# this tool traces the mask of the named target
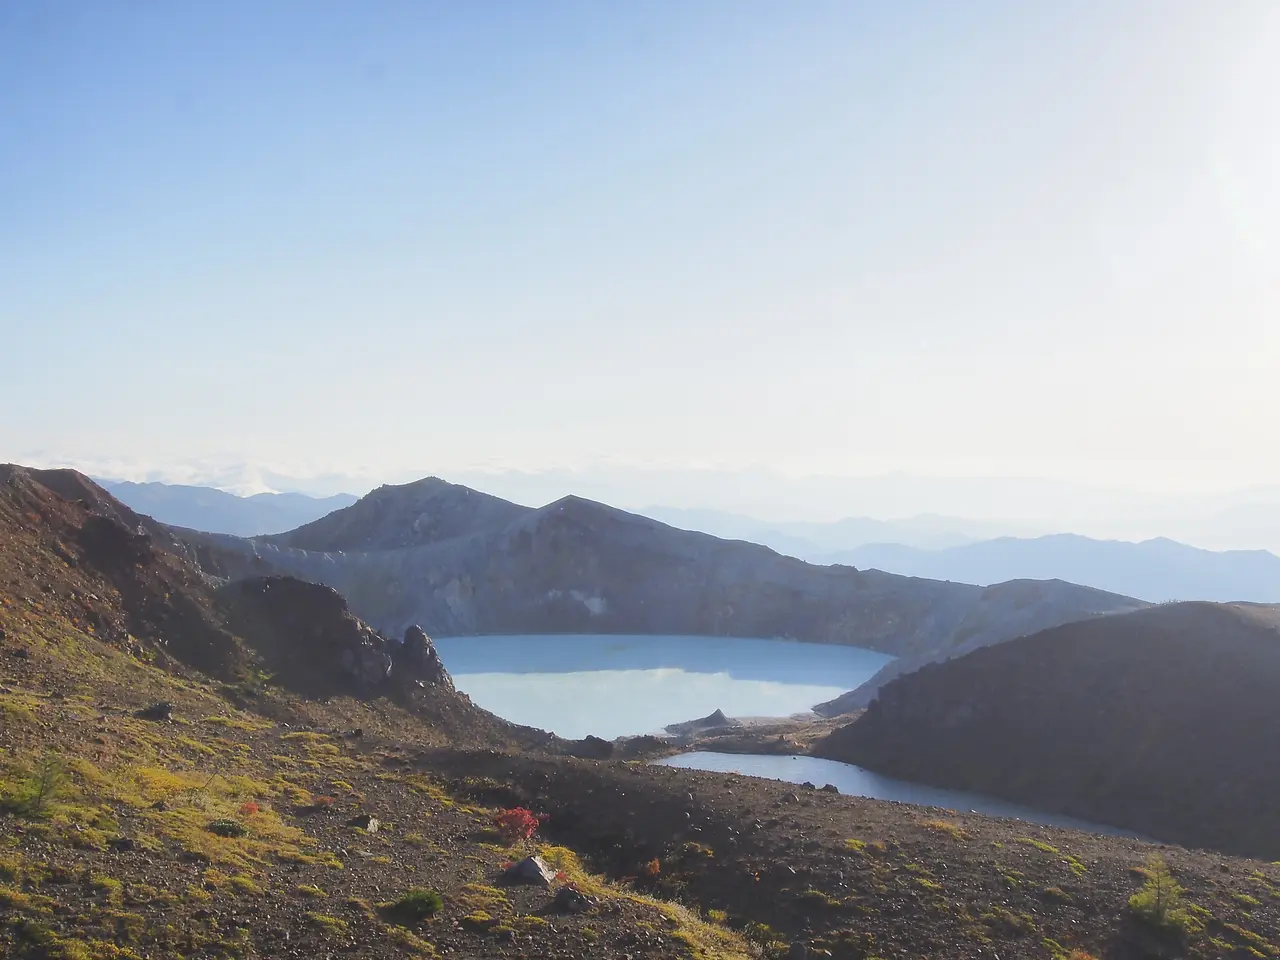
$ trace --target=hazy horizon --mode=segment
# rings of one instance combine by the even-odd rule
[[[718,506],[774,519],[945,513],[1135,529],[1272,498],[1279,485],[1280,317],[1280,5],[1264,0],[1219,5],[1075,2],[735,3],[364,4],[219,2],[147,7],[108,1],[97,4],[0,7],[0,125],[13,134],[0,154],[0,320],[6,348],[0,460],[88,465],[92,472],[268,489],[281,479],[347,493],[433,473],[519,499],[573,482],[618,506]]]
[[[745,471],[653,469],[605,463],[573,470],[519,471],[448,471],[425,469],[375,479],[334,475],[293,476],[259,466],[195,464],[128,468],[119,461],[96,463],[34,457],[24,462],[37,467],[71,467],[104,479],[208,486],[244,497],[259,492],[297,492],[320,498],[343,492],[357,497],[382,484],[404,484],[432,475],[534,508],[573,494],[681,525],[680,511],[688,512],[691,526],[718,534],[715,513],[768,524],[832,524],[845,519],[922,522],[937,532],[966,533],[968,539],[1074,533],[1095,538],[1134,541],[1165,537],[1208,549],[1265,549],[1280,553],[1280,485],[1186,494],[1076,484],[1049,478],[985,477],[935,477],[901,474],[791,477],[761,468]]]

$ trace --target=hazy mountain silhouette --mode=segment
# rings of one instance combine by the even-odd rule
[[[357,497],[347,494],[318,498],[298,493],[264,493],[246,497],[240,497],[215,488],[154,482],[140,483],[95,478],[96,482],[133,510],[166,524],[208,532],[250,536],[288,531],[356,502]]]
[[[923,514],[897,519],[883,520],[866,517],[850,517],[835,521],[766,521],[742,514],[710,509],[651,506],[637,512],[681,529],[700,531],[726,539],[744,540],[765,545],[782,553],[812,562],[832,562],[827,559],[832,553],[846,551],[869,544],[892,543],[927,548],[943,548],[1004,535],[1035,532],[1024,525],[1011,522],[968,519],[934,514]]]
[[[827,555],[824,560],[905,575],[984,585],[1020,578],[1060,579],[1153,602],[1188,600],[1280,602],[1280,557],[1263,550],[1213,552],[1163,538],[1137,542],[1097,540],[1070,533],[1026,539],[1009,537],[933,550],[892,543],[871,544]]]
[[[1179,493],[1102,487],[1045,478],[920,476],[904,473],[857,477],[816,475],[793,477],[760,468],[734,470],[646,468],[615,464],[599,464],[571,470],[451,470],[448,479],[526,506],[550,502],[570,492],[601,502],[612,503],[678,526],[732,539],[750,539],[808,559],[873,543],[898,543],[936,548],[1005,536],[1032,537],[1067,531],[1096,538],[1138,541],[1161,536],[1208,549],[1267,549],[1280,554],[1280,486],[1260,486],[1211,492]],[[256,462],[189,465],[169,480],[225,490],[244,488],[302,491],[319,498],[340,491],[368,491],[382,482],[408,482],[426,472],[397,468],[371,473],[288,473]],[[120,464],[63,462],[65,458],[46,455],[27,458],[47,466],[64,465],[98,476],[119,476]],[[851,538],[830,539],[815,532],[844,523],[834,517],[906,519],[872,520]],[[151,462],[130,464],[130,469],[161,477],[160,467]],[[804,519],[798,524],[756,519],[781,516]],[[807,554],[809,541],[820,550]]]

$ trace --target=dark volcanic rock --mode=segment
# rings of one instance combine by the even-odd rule
[[[1280,820],[1275,816],[1274,799],[1280,792],[1280,768],[1271,760],[1280,754],[1280,607],[1185,603],[1070,624],[931,666],[887,684],[861,717],[818,743],[814,753],[908,779],[1006,797],[1038,808],[1123,827],[1167,841],[1275,860],[1280,854]]]
[[[396,669],[413,679],[434,685],[444,684],[452,688],[452,680],[431,640],[419,625],[415,624],[406,629],[403,640],[398,650],[393,650],[393,658]]]
[[[139,719],[158,722],[163,722],[171,719],[173,710],[172,704],[166,701],[162,701],[151,705],[145,708],[135,711],[134,716]]]
[[[90,558],[100,564],[126,564],[145,565],[153,559],[153,549],[150,536],[144,529],[131,530],[121,521],[113,517],[102,515],[90,515],[85,521],[81,529],[81,542]]]
[[[560,913],[573,914],[587,912],[594,908],[599,903],[596,899],[570,886],[564,886],[558,890],[552,902],[552,910]]]
[[[356,828],[371,834],[377,833],[380,827],[380,821],[375,817],[369,814],[361,814],[346,821],[346,826]]]
[[[259,639],[258,647],[285,673],[285,680],[319,693],[344,687],[365,694],[392,689],[425,688],[454,692],[453,682],[428,635],[416,624],[406,629],[403,641],[394,643],[352,614],[345,599],[333,588],[288,577],[276,576],[235,581],[219,590],[233,620],[246,634]]]
[[[593,735],[589,735],[581,740],[569,741],[563,749],[568,755],[586,759],[609,759],[615,754],[615,745],[611,742]]]
[[[358,690],[372,691],[386,682],[392,673],[392,660],[386,639],[351,614],[343,597],[331,588],[287,577],[269,577],[235,582],[222,590],[233,616],[255,636],[273,639],[263,651],[278,661],[285,670],[316,685],[330,686],[341,677]]]

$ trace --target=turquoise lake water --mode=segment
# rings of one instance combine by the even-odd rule
[[[858,686],[894,658],[856,647],[769,640],[710,637],[593,635],[529,636],[449,637],[434,642],[457,687],[481,706],[504,718],[576,739],[590,734],[607,739],[625,735],[659,733],[669,724],[705,716],[720,708],[729,716],[791,716]]]

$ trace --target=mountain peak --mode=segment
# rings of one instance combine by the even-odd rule
[[[378,487],[355,503],[287,533],[263,539],[277,546],[320,552],[362,552],[420,546],[504,527],[530,511],[526,508],[464,486],[431,476],[410,483]]]
[[[477,492],[467,487],[447,481],[439,477],[432,475],[401,484],[383,484],[371,491],[370,495],[386,492],[405,492],[409,491],[437,493],[446,490],[455,489],[468,492]]]

